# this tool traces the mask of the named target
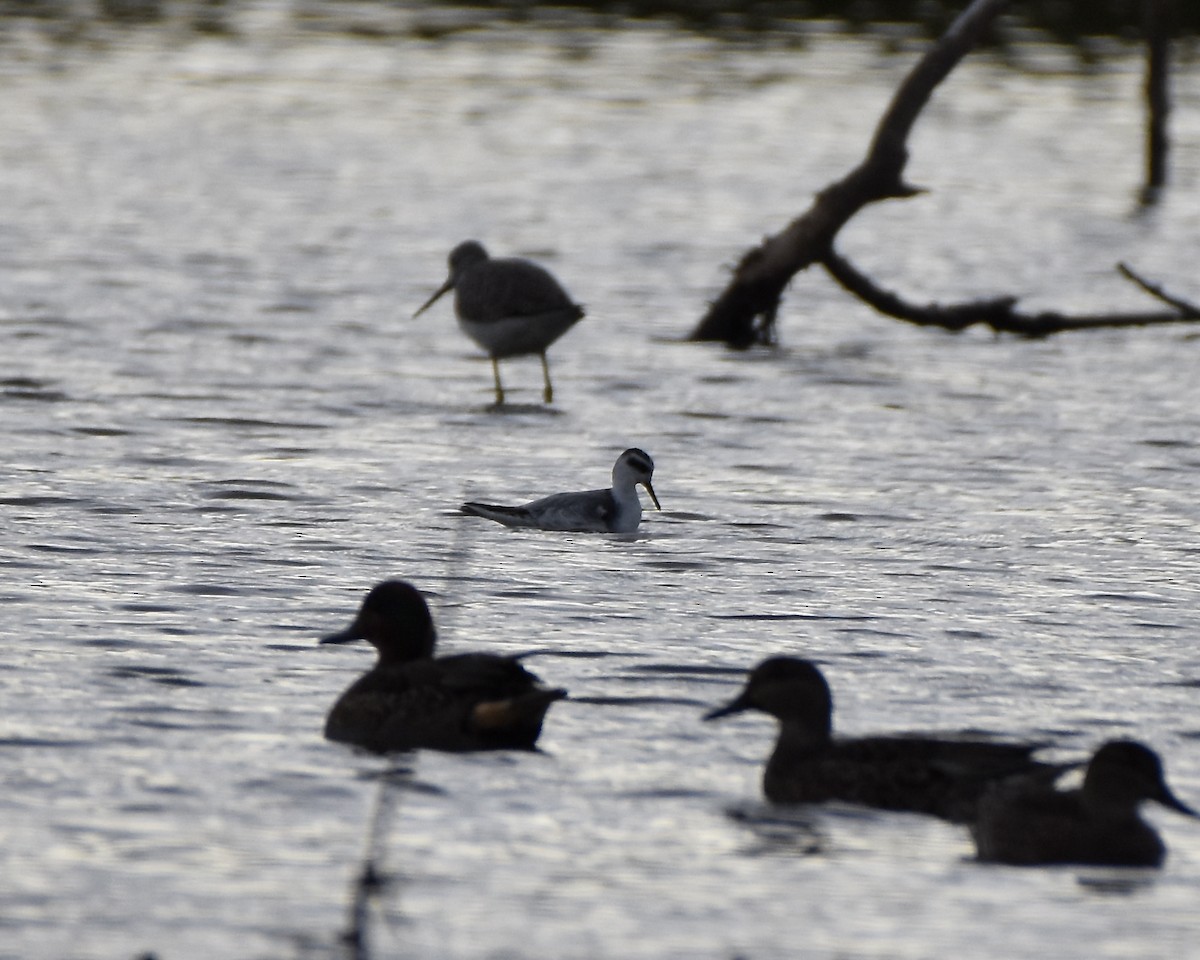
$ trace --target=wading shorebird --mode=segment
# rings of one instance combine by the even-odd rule
[[[638,485],[644,486],[656,508],[662,510],[651,483],[654,466],[651,456],[639,449],[631,447],[622,453],[612,469],[612,488],[551,495],[520,506],[507,506],[470,502],[463,504],[462,511],[467,514],[487,518],[511,527],[530,527],[553,531],[576,532],[611,532],[626,533],[636,531],[641,521],[642,509],[637,490]]]
[[[422,593],[405,581],[389,580],[376,585],[366,596],[353,623],[345,630],[322,638],[321,644],[340,644],[362,639],[374,645],[378,654],[376,665],[343,692],[327,715],[324,737],[381,753],[422,748],[450,751],[505,749],[534,749],[549,705],[567,695],[565,689],[547,688],[514,657],[477,652],[434,658],[436,638],[432,617]]]
[[[497,406],[503,405],[505,397],[497,361],[516,356],[536,354],[541,358],[544,380],[544,401],[551,403],[554,395],[545,351],[585,315],[583,307],[573,302],[560,284],[548,271],[528,260],[513,258],[492,259],[480,243],[470,239],[456,246],[448,256],[449,276],[445,282],[413,316],[418,316],[452,288],[455,292],[455,310],[460,328],[489,354],[492,362]]]
[[[743,690],[732,702],[705,715],[709,721],[753,708],[779,720],[778,740],[764,772],[764,793],[770,801],[783,804],[803,804],[839,801],[886,810],[920,812],[955,822],[973,821],[979,799],[992,780],[1022,774],[1052,776],[1066,768],[1030,759],[1041,745],[906,735],[835,739],[832,735],[832,694],[819,667],[806,660],[782,656],[765,659],[750,674]]]
[[[1153,750],[1134,740],[1113,740],[1101,745],[1089,763],[1081,789],[1060,791],[1045,783],[1021,777],[995,784],[983,795],[972,831],[980,860],[1022,866],[1069,864],[1158,867],[1166,857],[1166,848],[1157,832],[1139,816],[1139,804],[1150,799],[1189,817],[1198,817],[1197,812],[1177,799],[1165,782],[1160,758]]]

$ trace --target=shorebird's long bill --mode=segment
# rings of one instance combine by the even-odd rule
[[[643,485],[651,498],[656,508],[661,511],[661,507],[654,490],[650,481],[646,480]]]
[[[424,311],[435,303],[443,295],[453,288],[454,284],[453,277],[447,279],[445,283],[414,313],[413,319],[421,315]]]
[[[364,638],[356,620],[351,626],[340,632],[323,637],[319,642],[321,644],[338,644],[347,643]]]

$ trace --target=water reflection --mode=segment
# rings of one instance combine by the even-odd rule
[[[740,854],[752,858],[767,856],[807,857],[826,855],[829,851],[829,834],[823,827],[820,813],[813,808],[797,807],[792,808],[757,805],[735,805],[726,808],[725,814],[734,823],[750,831],[755,841],[740,848]]]
[[[1081,888],[1101,896],[1112,896],[1125,897],[1144,893],[1158,881],[1159,874],[1156,870],[1147,869],[1143,870],[1133,870],[1113,871],[1102,874],[1098,873],[1088,873],[1080,875],[1076,880]]]
[[[340,937],[347,958],[351,960],[369,960],[374,954],[371,945],[372,910],[384,896],[388,897],[387,914],[392,920],[400,916],[399,894],[403,878],[401,873],[387,871],[384,858],[400,813],[400,802],[405,792],[415,790],[435,794],[441,792],[416,782],[416,755],[408,759],[389,762],[387,767],[369,776],[378,783],[374,803],[367,825],[363,857],[353,884],[349,900],[347,924]]]

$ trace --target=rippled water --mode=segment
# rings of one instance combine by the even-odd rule
[[[4,589],[0,957],[326,957],[336,953],[386,764],[321,740],[323,711],[370,659],[367,649],[317,647],[316,637],[343,625],[373,581],[403,575],[432,593],[445,649],[539,650],[530,665],[576,698],[553,707],[538,755],[419,756],[385,796],[380,865],[398,878],[374,903],[368,946],[381,958],[1183,957],[1200,936],[1200,827],[1151,810],[1172,852],[1160,874],[981,868],[962,830],[919,818],[840,809],[783,815],[761,803],[757,777],[773,733],[765,718],[699,723],[759,658],[784,651],[820,659],[837,693],[841,730],[972,729],[1057,740],[1081,754],[1109,735],[1137,735],[1161,749],[1178,795],[1200,802],[1198,599],[1200,408],[1196,333],[1185,328],[1089,333],[1036,343],[916,330],[874,314],[813,273],[794,283],[781,319],[782,350],[745,354],[680,343],[745,246],[782,223],[860,156],[875,118],[911,58],[828,36],[805,45],[723,45],[658,28],[487,30],[429,41],[286,35],[265,24],[233,37],[173,41],[152,33],[107,50],[64,50],[8,38],[0,164]],[[953,76],[917,127],[910,176],[930,194],[863,213],[843,235],[841,249],[918,299],[1020,292],[1033,304],[1074,309],[1146,305],[1110,268],[1122,258],[1195,300],[1200,82],[1192,68],[1177,78],[1175,184],[1163,208],[1139,218],[1138,62],[1131,53],[1084,77],[1033,51],[1034,73],[975,59]],[[547,263],[590,313],[552,352],[558,402],[543,410],[536,360],[506,365],[512,410],[490,413],[490,369],[444,307],[407,319],[442,279],[448,248],[466,236]],[[633,538],[515,532],[455,513],[465,496],[509,500],[604,483],[616,453],[634,443],[653,453],[662,506]]]

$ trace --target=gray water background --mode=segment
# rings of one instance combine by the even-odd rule
[[[1184,958],[1200,950],[1200,826],[1150,809],[1172,852],[1160,873],[981,867],[960,828],[914,817],[833,808],[784,816],[761,803],[758,779],[774,730],[761,716],[702,725],[701,712],[733,694],[745,668],[776,652],[818,658],[834,686],[840,730],[963,729],[1054,740],[1076,757],[1109,736],[1138,736],[1162,751],[1177,794],[1200,803],[1198,601],[1200,386],[1189,327],[1093,332],[1038,342],[921,330],[873,314],[813,271],[796,279],[781,315],[781,349],[743,354],[679,342],[724,282],[728,265],[854,163],[917,48],[816,30],[806,39],[718,42],[650,23],[603,30],[581,18],[380,40],[300,29],[285,3],[247,5],[232,37],[122,31],[100,44],[61,47],[33,28],[4,34],[0,180],[3,638],[0,654],[0,958],[301,958],[334,956],[385,763],[321,740],[324,710],[370,659],[369,649],[317,647],[379,578],[403,575],[430,593],[446,650],[540,651],[528,664],[578,698],[553,707],[538,755],[417,756],[377,853],[396,878],[374,910],[369,945],[380,958]],[[968,59],[941,89],[915,129],[909,176],[927,195],[865,211],[841,234],[841,250],[917,300],[1021,293],[1029,305],[1080,311],[1148,305],[1111,267],[1124,259],[1183,295],[1200,298],[1200,77],[1191,61],[1177,75],[1172,188],[1161,208],[1140,214],[1139,54],[1117,46],[1091,71],[1055,49],[1027,47],[1018,70],[985,54]],[[414,323],[409,315],[442,280],[448,248],[467,237],[550,266],[590,315],[551,351],[558,399],[543,410],[536,360],[506,365],[511,410],[492,413],[489,366],[442,305]],[[615,454],[634,443],[653,453],[661,504],[633,538],[515,532],[455,513],[465,497],[511,500],[605,484]]]

